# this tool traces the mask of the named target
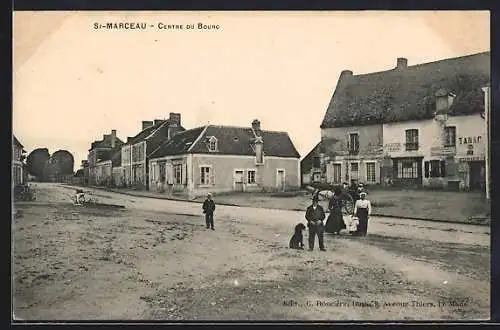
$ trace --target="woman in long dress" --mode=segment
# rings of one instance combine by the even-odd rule
[[[355,202],[354,213],[359,220],[359,224],[355,233],[355,235],[360,236],[366,236],[367,232],[368,220],[372,210],[371,206],[371,202],[366,198],[366,193],[361,191],[360,195],[360,199]]]
[[[346,228],[343,218],[342,209],[342,191],[339,187],[335,188],[333,197],[330,199],[328,207],[330,214],[327,220],[325,227],[325,231],[329,233],[339,234],[341,230]]]

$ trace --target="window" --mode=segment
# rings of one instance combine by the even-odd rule
[[[446,177],[446,162],[444,161],[436,160],[432,160],[430,161],[426,161],[424,164],[425,177],[428,178]]]
[[[182,164],[178,164],[174,165],[174,183],[177,184],[182,184]]]
[[[333,183],[340,184],[342,180],[341,173],[341,164],[333,164]]]
[[[256,171],[254,170],[248,170],[247,173],[247,183],[250,184],[255,184],[256,182]]]
[[[366,163],[366,181],[369,182],[375,182],[376,178],[375,173],[375,162],[368,162],[370,163]]]
[[[358,163],[351,163],[351,172],[358,172]]]
[[[350,133],[349,136],[348,148],[349,154],[358,154],[359,152],[359,137],[358,133]]]
[[[358,180],[358,176],[359,174],[358,172],[359,168],[359,164],[355,162],[351,163],[351,180]]]
[[[208,144],[208,148],[210,152],[214,152],[217,151],[217,140],[214,136],[210,137]]]
[[[402,161],[398,162],[397,177],[401,179],[413,179],[418,178],[418,167],[419,165],[417,161],[412,161],[404,160],[406,161]]]
[[[207,166],[202,166],[200,169],[201,173],[200,178],[200,184],[207,185],[212,184],[211,179],[211,168]]]
[[[418,150],[418,129],[410,129],[406,130],[406,151],[411,151]]]
[[[445,127],[445,147],[455,147],[456,145],[456,127],[454,126],[447,126],[449,127]]]
[[[160,164],[159,162],[159,176],[160,182],[165,182],[166,180],[166,164],[165,162],[161,162]]]

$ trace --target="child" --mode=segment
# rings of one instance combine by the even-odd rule
[[[214,230],[214,225],[213,214],[215,210],[215,204],[213,200],[212,199],[212,195],[213,194],[209,193],[207,195],[207,199],[204,201],[203,206],[203,213],[205,214],[206,226],[207,229],[212,228],[210,229]]]

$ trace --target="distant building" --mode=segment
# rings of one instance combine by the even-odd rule
[[[485,146],[488,139],[484,116],[485,108],[482,88],[490,83],[490,52],[477,54],[411,66],[407,65],[407,59],[399,58],[394,69],[380,72],[358,75],[354,75],[349,71],[344,71],[341,75],[321,126],[322,135],[320,156],[323,181],[335,183],[341,180],[369,183],[387,183],[404,186],[427,186],[469,189],[479,187],[485,173]]]
[[[111,184],[112,176],[110,159],[114,153],[119,151],[121,147],[124,143],[116,136],[116,130],[112,130],[110,134],[105,134],[102,140],[96,141],[92,143],[87,159],[88,175],[88,183],[91,185],[96,185]]]
[[[194,197],[208,193],[206,192],[253,191],[273,190],[280,191],[299,188],[300,184],[300,156],[287,133],[261,130],[259,120],[254,120],[251,127],[242,127],[211,125],[191,129],[179,133],[151,153],[149,163],[149,184],[150,190],[172,193],[184,193]]]
[[[148,160],[152,152],[157,149],[159,145],[169,140],[178,133],[185,130],[181,125],[181,113],[170,113],[169,119],[157,119],[153,121],[142,121],[142,130],[136,136],[128,138],[126,143],[121,148],[121,169],[123,178],[119,179],[124,185],[131,186],[140,189],[148,189]],[[120,175],[117,171],[115,176]]]
[[[12,138],[12,184],[15,185],[23,184],[26,180],[27,174],[24,170],[24,164],[23,160],[25,151],[24,152],[24,147],[14,135]]]

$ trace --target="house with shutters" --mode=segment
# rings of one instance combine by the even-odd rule
[[[390,157],[393,169],[390,179],[397,185],[430,187],[468,190],[480,189],[485,177],[485,161],[488,139],[483,88],[489,85],[490,77],[490,51],[472,55],[446,59],[430,63],[407,66],[406,59],[397,71],[379,73],[377,79],[385,85],[390,92],[387,100],[381,99],[380,102],[389,104],[384,115],[383,134],[386,154]]]
[[[121,148],[121,168],[116,170],[114,175],[117,181],[128,187],[133,187],[137,189],[147,189],[150,180],[148,178],[149,172],[148,161],[151,156],[152,152],[156,150],[160,145],[169,140],[178,133],[185,130],[181,125],[181,113],[170,113],[168,119],[156,119],[152,121],[142,121],[142,129],[137,135],[128,138],[126,143]]]
[[[321,131],[321,142],[311,156],[316,165],[311,177],[313,181],[319,181],[337,185],[343,182],[375,184],[380,183],[384,172],[383,169],[384,163],[382,150],[383,146],[382,113],[371,106],[379,97],[378,93],[381,86],[377,84],[377,80],[372,78],[370,74],[355,75],[349,70],[342,71],[320,127]]]
[[[104,134],[102,140],[94,141],[91,145],[87,158],[85,172],[88,173],[88,178],[86,181],[91,185],[110,185],[112,182],[112,158],[120,149],[124,142],[118,138],[116,134],[116,130],[111,130],[111,134]]]
[[[208,192],[217,193],[235,191],[243,192],[258,191],[283,191],[291,189],[297,189],[300,185],[300,156],[288,134],[284,132],[261,130],[260,123],[257,119],[248,127],[241,127],[214,125],[207,125],[180,132],[158,147],[151,155],[149,161],[149,184],[150,190],[167,193],[182,193],[193,197],[202,196]]]
[[[338,183],[342,181],[389,184],[405,186],[420,186],[471,189],[479,187],[485,171],[485,147],[488,138],[485,121],[485,103],[482,89],[490,84],[490,52],[476,54],[410,66],[406,58],[398,58],[394,69],[367,74],[353,75],[351,71],[342,72],[321,126],[321,144],[310,157],[319,157],[321,180],[332,183]]]

